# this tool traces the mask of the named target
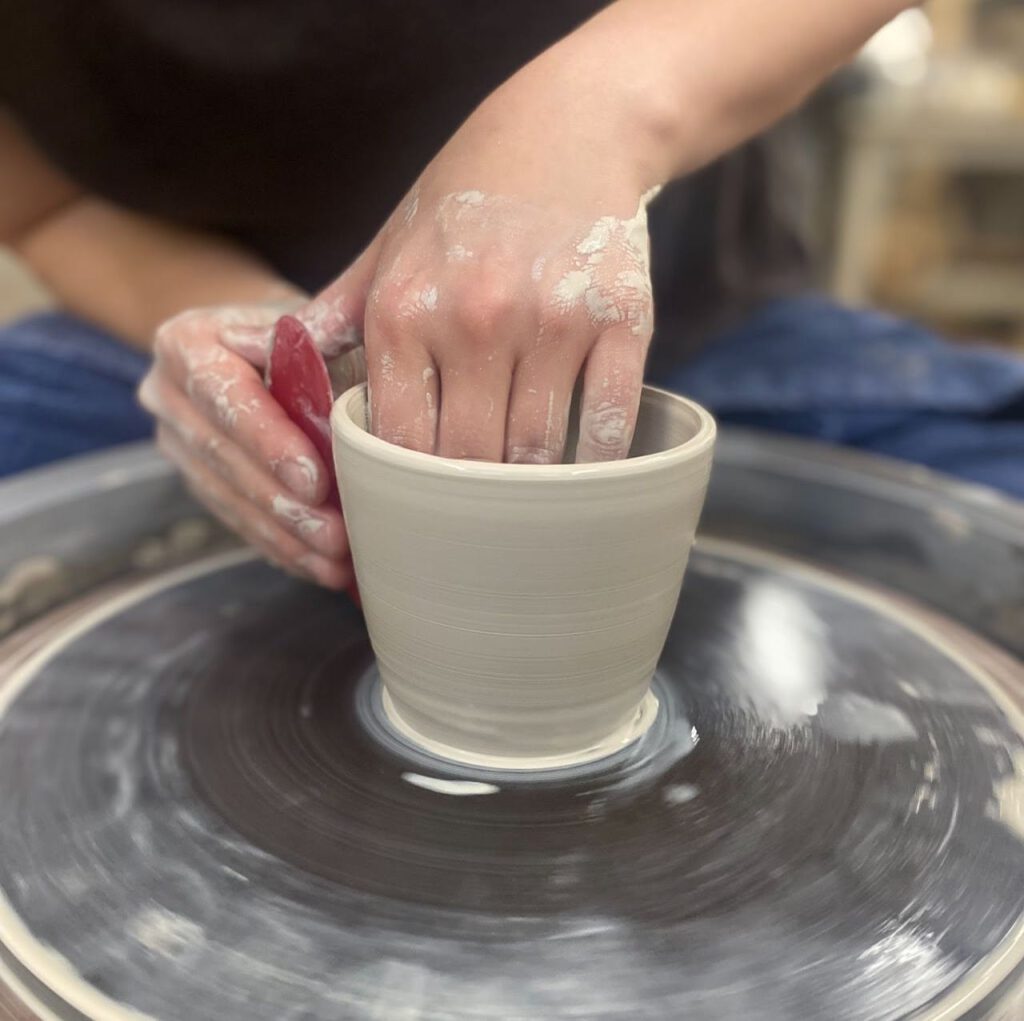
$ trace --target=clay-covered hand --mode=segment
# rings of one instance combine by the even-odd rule
[[[181,469],[192,491],[217,517],[279,566],[330,588],[343,588],[352,577],[342,516],[325,502],[328,496],[328,474],[312,444],[265,390],[262,374],[276,320],[288,308],[277,304],[189,310],[165,322],[156,333],[153,366],[140,387],[140,400],[157,418],[159,447]]]
[[[353,327],[364,326],[372,431],[392,443],[448,457],[545,464],[562,461],[574,387],[582,372],[579,442],[569,456],[580,461],[616,460],[629,452],[653,321],[644,194],[651,182],[611,148],[574,135],[572,121],[543,98],[528,100],[517,86],[515,98],[498,92],[461,128],[429,166],[364,254],[304,310],[304,317],[324,323],[326,335],[344,337]]]

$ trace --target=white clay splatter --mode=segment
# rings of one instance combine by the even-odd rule
[[[418,297],[419,303],[424,310],[429,311],[436,311],[438,300],[438,288],[435,286],[428,286],[421,291]]]
[[[299,531],[303,534],[313,534],[321,530],[324,525],[324,521],[315,515],[305,506],[281,494],[274,496],[272,503],[273,513],[281,519],[297,525]]]
[[[313,459],[304,455],[298,455],[292,459],[299,469],[304,475],[310,488],[315,488],[319,481],[319,471]]]
[[[225,393],[220,393],[215,395],[214,399],[215,409],[222,424],[232,428],[237,423],[238,410],[237,406],[233,405]]]
[[[619,225],[623,222],[614,217],[607,216],[599,219],[591,228],[589,232],[577,246],[577,252],[581,255],[595,257],[596,262],[600,262],[610,245]]]
[[[493,794],[498,792],[500,788],[494,784],[478,781],[456,780],[433,777],[411,772],[404,772],[401,777],[406,782],[418,787],[438,793],[454,796],[477,796]]]
[[[634,269],[620,271],[616,277],[616,286],[623,290],[634,290],[640,292],[647,291],[650,287],[650,282],[648,277],[643,273]]]
[[[590,228],[576,246],[577,264],[556,283],[552,295],[555,306],[561,313],[568,314],[581,307],[585,309],[592,323],[597,326],[608,326],[626,321],[632,333],[638,336],[649,331],[651,323],[651,292],[646,207],[649,193],[642,199],[635,215],[625,220],[610,216],[600,217]],[[604,278],[603,265],[610,260],[622,266],[611,281]]]
[[[212,357],[208,360],[186,361],[187,374],[185,390],[188,395],[194,398],[203,393],[212,404],[215,412],[221,424],[229,428],[235,426],[240,411],[249,409],[232,400],[231,393],[239,381],[233,373],[225,373],[212,366],[220,359]],[[227,358],[227,352],[221,348],[215,348],[223,357]]]
[[[153,953],[162,956],[177,958],[194,949],[199,949],[204,941],[203,930],[192,921],[158,906],[154,905],[141,911],[127,926],[129,935],[137,942]]]
[[[338,299],[332,300],[322,297],[311,301],[295,314],[297,319],[303,324],[322,353],[328,359],[337,357],[354,349],[362,343],[362,330],[350,317]]]
[[[884,934],[870,947],[858,955],[857,960],[861,962],[865,976],[873,976],[895,968],[912,977],[915,985],[931,990],[949,981],[949,967],[945,953],[939,948],[933,935],[919,927],[912,918],[905,921],[886,922]]]
[[[591,320],[595,325],[607,326],[622,322],[625,317],[625,313],[613,294],[609,294],[596,286],[590,286],[584,294],[584,302]]]
[[[818,715],[823,730],[831,736],[843,741],[885,744],[894,742],[911,741],[917,738],[917,730],[903,711],[894,705],[880,702],[854,692],[839,692],[829,697],[820,708]]]
[[[592,408],[585,409],[581,416],[580,435],[586,438],[588,445],[599,451],[617,452],[626,445],[627,434],[630,423],[627,411],[619,405],[608,402],[602,402]]]
[[[555,286],[553,294],[555,300],[561,309],[566,311],[572,309],[585,299],[587,291],[592,285],[592,276],[584,270],[571,270]]]
[[[699,788],[691,784],[673,784],[665,788],[662,793],[662,799],[666,805],[676,806],[690,802],[699,795]]]

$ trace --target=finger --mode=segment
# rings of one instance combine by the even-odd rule
[[[286,531],[276,522],[239,496],[167,428],[163,426],[158,433],[158,443],[161,450],[182,472],[198,499],[229,527],[274,562],[304,574],[316,582],[329,588],[341,589],[351,581],[351,573],[346,561],[332,560],[312,551],[302,542]]]
[[[259,370],[266,366],[273,337],[273,329],[277,319],[296,308],[297,300],[270,303],[260,306],[250,306],[209,310],[208,314],[217,324],[219,338],[223,345]]]
[[[493,354],[493,360],[476,366],[464,362],[440,363],[441,392],[436,452],[443,457],[489,461],[501,461],[504,455],[506,423],[512,372],[508,361]]]
[[[241,447],[259,464],[265,465],[298,498],[315,507],[327,499],[329,474],[312,443],[268,394],[256,369],[240,357],[206,338],[201,340],[184,337],[162,344],[158,336],[157,359],[207,420]],[[139,396],[146,407],[147,392],[145,382]]]
[[[627,457],[631,445],[640,401],[647,346],[646,339],[634,335],[628,326],[622,325],[607,331],[600,337],[588,356],[584,372],[576,461],[581,463],[616,460]]]
[[[561,351],[545,347],[525,357],[516,367],[509,406],[505,454],[505,460],[511,463],[538,464],[556,464],[562,462],[574,386],[582,368],[583,356],[568,348]]]
[[[370,316],[367,321],[367,363],[370,428],[372,433],[388,442],[422,452],[433,453],[436,443],[439,390],[437,372],[432,358],[422,345],[389,328],[385,331],[377,318]]]
[[[310,507],[291,497],[269,471],[256,463],[230,439],[213,428],[192,406],[184,395],[167,380],[155,380],[150,400],[160,408],[162,428],[171,430],[180,441],[219,475],[233,490],[265,513],[276,519],[290,532],[313,549],[329,557],[340,558],[349,552],[342,516],[327,504],[317,508]]]
[[[342,274],[307,303],[292,313],[302,322],[325,357],[331,359],[359,346],[362,342],[368,290],[376,270],[381,244],[379,236]]]
[[[282,566],[290,553],[296,556],[296,548],[288,549],[271,522],[260,519],[252,508],[239,503],[232,498],[229,490],[218,483],[202,465],[189,447],[181,443],[171,431],[162,425],[157,432],[157,445],[161,452],[178,468],[194,497],[208,509],[231,530],[243,538],[277,566]],[[299,550],[297,556],[305,555]]]

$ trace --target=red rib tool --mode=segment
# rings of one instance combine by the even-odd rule
[[[333,459],[330,421],[333,393],[325,360],[306,328],[296,317],[286,315],[277,321],[267,366],[265,382],[271,395],[281,406],[289,417],[312,442],[328,472],[329,488],[328,503],[341,510]],[[347,590],[356,604],[360,604],[357,586],[354,581]]]

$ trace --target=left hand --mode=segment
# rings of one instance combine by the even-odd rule
[[[159,327],[155,341],[153,365],[139,388],[140,401],[158,419],[157,439],[160,449],[179,467],[191,491],[211,512],[276,565],[326,587],[340,589],[351,582],[352,572],[343,520],[338,511],[326,503],[330,474],[309,440],[265,390],[262,373],[276,320],[287,309],[275,304],[198,309],[180,313]]]

